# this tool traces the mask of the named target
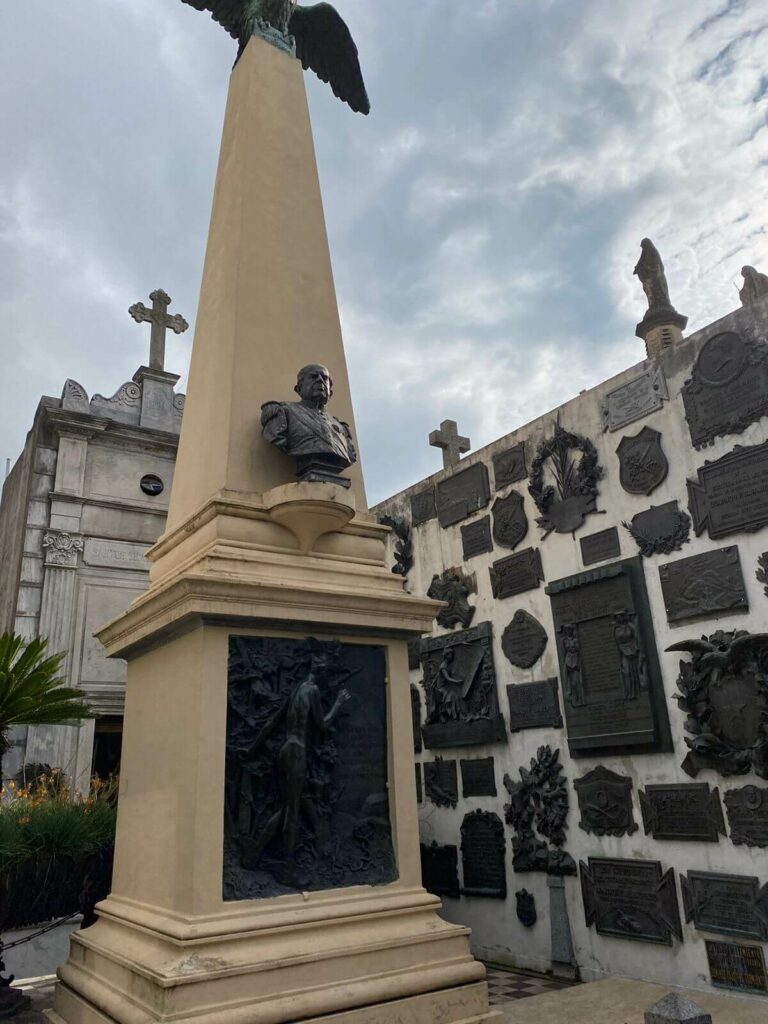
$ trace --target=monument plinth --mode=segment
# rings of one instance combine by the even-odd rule
[[[468,931],[438,918],[439,901],[421,886],[412,750],[413,739],[406,641],[430,630],[438,603],[410,596],[385,564],[385,530],[367,511],[359,462],[344,471],[351,484],[295,482],[293,462],[261,436],[261,406],[291,400],[298,369],[313,363],[330,368],[334,379],[333,414],[355,431],[301,67],[290,54],[254,37],[232,75],[179,453],[166,533],[151,551],[150,587],[123,616],[98,633],[109,654],[129,661],[114,886],[93,927],[74,936],[49,1017],[52,1024],[364,1024],[477,1024],[499,1018],[489,1010],[483,968],[469,953]]]

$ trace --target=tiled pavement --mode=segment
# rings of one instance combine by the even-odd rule
[[[486,965],[489,994],[489,1001],[492,1005],[497,1007],[509,1002],[568,988],[577,983],[553,978],[549,976],[501,968],[491,965]]]
[[[489,1000],[492,1006],[501,1007],[514,1001],[570,987],[573,983],[557,980],[546,976],[499,968],[491,965],[487,965],[487,979],[489,991]],[[18,984],[32,1000],[29,1009],[11,1018],[13,1024],[43,1024],[42,1010],[52,1005],[53,989],[55,978],[52,976],[35,979],[30,979]]]

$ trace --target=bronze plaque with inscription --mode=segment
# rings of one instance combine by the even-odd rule
[[[672,745],[656,646],[641,560],[637,557],[580,573],[552,583],[545,590],[550,597],[557,640],[569,747],[572,757],[629,752],[672,751]]]
[[[738,446],[730,453],[712,462],[707,462],[697,470],[698,481],[687,480],[689,506],[697,536],[707,530],[710,538],[714,540],[741,532],[753,532],[768,524],[768,441],[758,445],[744,447]]]
[[[768,990],[768,983],[762,947],[725,942],[706,941],[706,949],[710,972],[711,981],[714,986],[738,991],[765,994]]]

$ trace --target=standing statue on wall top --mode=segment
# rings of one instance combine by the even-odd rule
[[[641,242],[641,256],[633,272],[640,280],[648,302],[649,312],[653,313],[657,311],[674,309],[671,303],[668,286],[663,263],[660,254],[650,239],[644,238]]]
[[[326,412],[326,407],[333,393],[333,383],[328,368],[312,363],[299,371],[295,388],[300,397],[298,402],[268,402],[263,405],[261,418],[263,438],[286,454],[295,458],[297,463],[297,477],[302,481],[336,483],[349,488],[351,481],[338,475],[341,470],[348,468],[358,460],[349,426]]]
[[[648,302],[648,308],[641,322],[637,325],[636,335],[646,341],[646,346],[649,357],[654,357],[676,340],[682,338],[682,331],[687,325],[687,317],[680,315],[671,303],[668,285],[661,256],[651,240],[645,237],[641,242],[641,256],[633,272],[640,280]]]
[[[742,287],[738,293],[743,307],[748,306],[768,295],[768,275],[757,271],[754,267],[747,265],[742,268],[741,272],[744,282]]]
[[[337,97],[350,105],[354,112],[370,113],[370,105],[360,67],[357,48],[346,24],[332,5],[320,3],[310,7],[297,6],[296,0],[182,0],[199,11],[208,10],[214,19],[239,43],[238,61],[252,35],[260,35],[274,45],[296,55],[305,69],[314,71],[321,80],[329,84]]]

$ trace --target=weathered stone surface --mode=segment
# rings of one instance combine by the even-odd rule
[[[446,420],[441,423],[440,429],[431,432],[429,436],[429,445],[442,450],[444,468],[449,469],[459,464],[462,454],[470,451],[471,445],[470,439],[459,435],[456,421]]]
[[[670,993],[644,1013],[644,1024],[712,1024],[712,1017],[686,997],[678,993]]]

